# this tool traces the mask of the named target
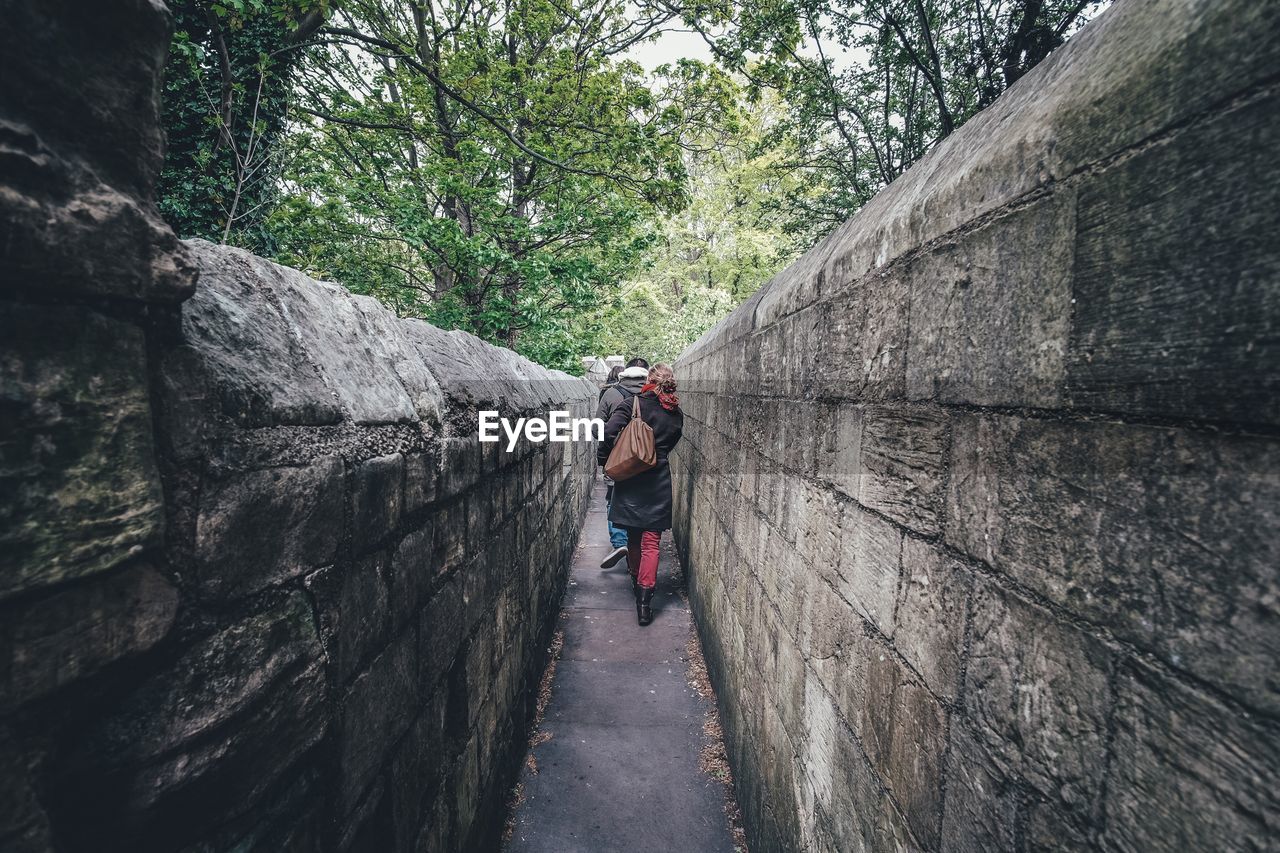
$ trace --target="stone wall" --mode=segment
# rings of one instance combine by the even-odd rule
[[[476,408],[499,408],[507,414],[593,409],[596,390],[583,380],[551,372],[464,334],[394,317],[376,303],[233,249],[177,240],[157,217],[151,193],[162,152],[156,87],[168,37],[167,11],[157,0],[32,0],[7,4],[0,39],[0,501],[0,850],[477,850],[496,844],[504,797],[524,748],[525,726],[593,470],[590,444],[522,445],[512,454],[476,442]]]
[[[677,539],[691,576],[692,599],[720,701],[752,850],[1269,849],[1280,831],[1280,296],[1280,6],[1236,0],[1122,0],[683,354],[676,365],[686,417],[685,439],[675,455]]]

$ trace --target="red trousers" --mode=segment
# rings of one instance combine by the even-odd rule
[[[642,588],[651,589],[655,587],[659,557],[659,547],[661,531],[627,527],[626,530],[628,539],[627,552],[628,566],[632,575]]]

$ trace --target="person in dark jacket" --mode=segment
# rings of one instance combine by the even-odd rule
[[[645,359],[637,357],[630,360],[620,373],[615,384],[605,389],[600,398],[596,417],[607,422],[609,415],[619,402],[630,399],[634,394],[638,393],[647,380],[650,366]]]
[[[598,398],[602,400],[605,392],[617,384],[620,375],[623,369],[622,365],[615,365],[610,371],[605,382],[601,387]]]
[[[625,400],[629,403],[631,397],[638,393],[648,378],[649,366],[645,359],[637,357],[630,360],[624,369],[614,368],[610,375],[612,382],[601,393],[596,417],[603,421],[607,421],[612,410],[617,404]],[[607,521],[612,550],[600,564],[601,569],[610,569],[627,555],[627,537],[625,531],[611,521]],[[611,506],[614,488],[613,482],[606,477],[607,488],[606,495],[606,506]]]
[[[651,603],[657,575],[658,551],[662,531],[671,528],[672,510],[672,489],[668,455],[682,437],[683,417],[676,394],[677,384],[670,366],[658,363],[648,372],[647,381],[638,392],[640,418],[653,430],[657,464],[651,469],[615,484],[608,517],[611,522],[626,529],[628,537],[627,559],[636,595],[639,625],[648,625],[652,620]],[[598,457],[602,465],[606,461],[619,435],[632,418],[632,400],[628,398],[615,404],[606,420],[603,439],[598,448]]]

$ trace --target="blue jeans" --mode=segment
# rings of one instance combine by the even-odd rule
[[[628,539],[627,532],[623,529],[613,524],[606,516],[610,542],[613,548],[626,548],[628,545]],[[614,485],[609,485],[607,489],[606,498],[606,505],[607,513],[611,505]]]

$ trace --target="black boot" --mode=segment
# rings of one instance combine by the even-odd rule
[[[642,588],[640,594],[637,607],[639,624],[642,626],[646,626],[652,622],[652,618],[651,603],[654,591],[654,588]]]

